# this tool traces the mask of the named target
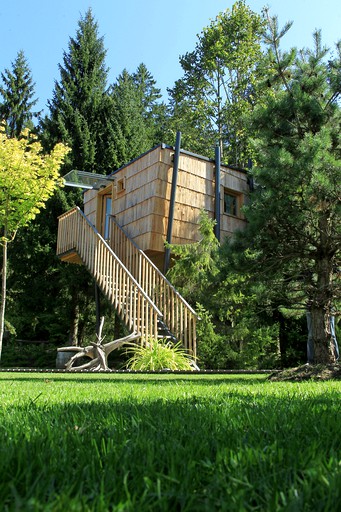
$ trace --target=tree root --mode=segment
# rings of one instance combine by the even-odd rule
[[[108,363],[108,357],[111,352],[121,347],[125,344],[129,343],[141,337],[140,333],[133,333],[125,337],[103,344],[102,332],[104,321],[104,317],[102,317],[99,332],[96,336],[98,340],[85,347],[77,347],[71,346],[58,348],[57,351],[76,352],[65,365],[65,369],[68,371],[76,371],[86,369],[92,371],[102,371],[109,370]],[[74,366],[75,362],[82,357],[87,357],[92,360],[80,366]]]

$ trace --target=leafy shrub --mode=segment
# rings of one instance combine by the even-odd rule
[[[165,339],[160,340],[150,337],[145,346],[140,346],[134,345],[128,350],[133,353],[132,357],[127,361],[127,368],[134,370],[138,370],[155,371],[164,369],[175,370],[193,370],[190,359],[186,351],[182,348],[181,343],[173,344],[169,341]]]
[[[198,364],[201,369],[239,369],[240,367],[239,355],[229,344],[225,336],[216,332],[215,327],[212,321],[212,315],[199,304],[197,304],[197,309],[200,319],[197,325],[198,353]]]
[[[213,321],[212,314],[199,304],[197,304],[197,311],[200,317],[197,327],[198,349],[198,363],[201,369],[265,369],[278,367],[279,363],[278,336],[278,328],[277,324],[267,325],[257,324],[256,317],[242,317],[233,327],[222,323],[216,325]]]

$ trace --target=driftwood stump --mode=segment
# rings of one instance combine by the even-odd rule
[[[108,355],[114,350],[119,348],[125,344],[142,337],[137,333],[133,333],[125,337],[103,344],[104,336],[102,339],[102,331],[104,323],[104,317],[102,317],[98,334],[96,334],[97,340],[86,347],[77,347],[71,346],[58,348],[57,351],[76,352],[65,365],[65,369],[69,371],[73,371],[85,369],[92,371],[105,370],[109,370],[108,363]],[[74,362],[83,357],[87,357],[91,359],[90,361],[80,366],[74,367]]]

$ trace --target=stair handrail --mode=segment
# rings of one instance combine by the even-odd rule
[[[138,246],[118,223],[113,216],[109,216],[109,243],[114,251],[133,275],[163,314],[163,324],[169,335],[182,342],[185,348],[196,358],[196,323],[198,315],[156,266]]]
[[[182,296],[178,291],[158,268],[150,259],[139,247],[122,226],[120,226],[115,217],[115,215],[109,215],[110,221],[114,222],[120,231],[121,230],[129,242],[133,245],[136,250],[141,256],[154,270],[159,276],[161,280],[163,280],[167,285],[176,294],[179,299],[189,310],[197,319],[198,315],[196,312],[188,303]]]
[[[123,269],[129,276],[144,297],[150,305],[162,319],[163,314],[161,312],[146,293],[135,278],[124,264],[120,260],[107,242],[102,236],[97,229],[91,222],[81,209],[77,206],[76,206],[70,210],[62,215],[58,216],[58,220],[63,217],[71,213],[75,210],[83,217],[86,222],[106,247],[114,258]],[[57,254],[61,254],[61,252],[57,252]]]
[[[158,336],[156,324],[161,320],[160,328],[168,329],[169,334],[182,342],[192,355],[196,358],[196,322],[198,315],[162,273],[112,217],[109,241],[105,240],[80,208],[76,207],[58,217],[60,224],[58,231],[57,254],[70,262],[75,261],[76,253],[81,258],[102,288],[104,292],[113,303],[124,320],[129,326],[135,329],[138,324],[144,335]],[[125,291],[116,293],[121,288],[110,288],[108,279],[112,276],[110,257],[115,261],[116,266],[123,274],[132,292],[131,284],[142,301],[137,310],[143,314],[135,316],[136,311],[131,315],[123,306],[129,298]],[[130,295],[130,312],[133,305],[133,295]],[[96,247],[99,241],[98,253]]]

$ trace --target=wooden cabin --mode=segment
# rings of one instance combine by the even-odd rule
[[[66,177],[66,184],[84,187],[84,213],[78,209],[74,209],[60,217],[59,224],[57,253],[62,260],[73,263],[83,263],[93,275],[101,289],[112,302],[129,328],[145,337],[159,334],[161,324],[163,331],[179,341],[195,356],[196,350],[195,326],[196,314],[161,273],[168,266],[165,244],[166,239],[173,244],[188,244],[199,240],[199,214],[203,208],[216,220],[216,236],[221,240],[244,226],[245,222],[241,209],[248,193],[248,176],[244,170],[236,169],[221,164],[219,156],[213,160],[179,149],[161,144],[105,177],[86,173],[72,173]]]
[[[84,213],[95,226],[101,234],[107,237],[109,220],[108,215],[113,215],[116,221],[139,247],[156,263],[160,270],[164,270],[164,245],[168,232],[172,184],[174,169],[174,158],[175,150],[170,146],[159,145],[111,174],[107,185],[99,190],[87,190],[84,195]],[[185,244],[199,241],[198,221],[200,212],[203,208],[215,218],[215,161],[181,150],[178,167],[175,196],[173,224],[171,242],[175,244]],[[245,222],[241,210],[248,192],[247,172],[220,165],[220,236],[221,240],[243,226]]]

